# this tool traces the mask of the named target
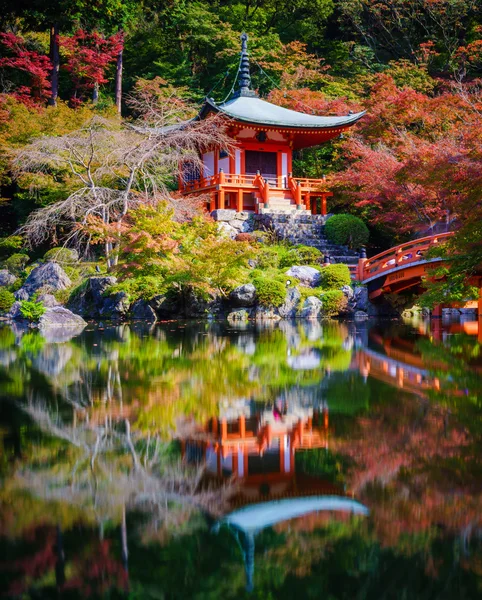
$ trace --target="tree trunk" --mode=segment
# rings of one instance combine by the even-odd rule
[[[97,82],[95,82],[93,90],[92,97],[93,104],[97,104],[99,95],[99,83]]]
[[[52,106],[56,106],[58,94],[59,74],[60,61],[58,37],[59,33],[58,24],[53,24],[50,33],[50,58],[52,63],[51,80],[51,96],[48,103]]]
[[[123,33],[121,30],[122,40],[122,46],[117,57],[116,71],[115,82],[115,102],[117,109],[118,114],[121,115],[122,97],[122,85],[123,63]]]

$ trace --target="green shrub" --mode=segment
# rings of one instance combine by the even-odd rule
[[[70,264],[74,263],[78,261],[78,255],[77,251],[70,249],[62,247],[57,247],[51,249],[45,253],[44,258],[45,261],[53,261],[57,262],[61,264]]]
[[[264,306],[273,306],[277,307],[282,305],[284,303],[286,295],[286,288],[281,282],[274,279],[262,278],[258,278],[253,281],[256,288],[257,298],[259,303]]]
[[[321,251],[313,247],[302,245],[298,245],[286,251],[288,252],[280,259],[280,268],[288,268],[294,265],[310,265],[319,262],[323,259],[323,255]]]
[[[339,289],[344,286],[351,284],[350,272],[348,266],[344,264],[330,264],[323,267],[320,271],[321,275],[320,284],[322,288],[326,290],[335,289]]]
[[[15,298],[13,293],[4,288],[0,288],[0,312],[4,313],[9,311],[15,301]]]
[[[17,253],[12,255],[5,261],[5,265],[8,270],[12,273],[16,275],[21,274],[24,270],[26,266],[29,261],[29,257],[24,254]]]
[[[267,269],[278,269],[280,266],[280,255],[278,247],[274,246],[266,246],[268,247],[263,247],[257,252],[256,259],[257,267],[264,270]]]
[[[341,214],[330,217],[327,221],[325,227],[325,234],[329,241],[335,244],[345,245],[351,248],[358,248],[366,244],[369,238],[369,232],[366,226],[362,220],[355,216],[347,214]]]
[[[325,316],[336,316],[339,312],[345,308],[347,302],[346,298],[342,292],[338,290],[330,290],[318,295],[322,303],[322,309]]]
[[[20,311],[23,317],[28,320],[34,322],[39,321],[42,316],[46,311],[46,309],[41,302],[24,300],[20,304]]]
[[[0,238],[0,259],[4,259],[10,256],[15,253],[22,248],[23,243],[23,239],[19,236],[8,236],[10,237]]]

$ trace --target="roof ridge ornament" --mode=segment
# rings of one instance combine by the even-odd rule
[[[240,37],[241,39],[241,54],[239,72],[238,89],[233,96],[234,98],[243,97],[257,97],[257,94],[251,88],[250,66],[248,49],[247,47],[248,35],[243,32]]]

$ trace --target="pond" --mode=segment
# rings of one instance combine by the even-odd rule
[[[46,339],[36,332],[0,327],[0,598],[211,598],[456,599],[482,598],[482,364],[481,339],[476,322],[282,322],[278,324],[235,326],[203,322],[168,322],[155,325],[89,325],[80,336]]]

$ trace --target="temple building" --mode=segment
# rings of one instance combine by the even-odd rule
[[[326,187],[324,179],[313,179],[293,177],[292,170],[293,152],[305,148],[317,146],[339,136],[358,121],[366,113],[362,112],[341,116],[317,116],[284,108],[261,99],[251,87],[249,59],[247,48],[247,35],[243,33],[241,57],[238,79],[238,89],[228,101],[218,104],[207,98],[196,119],[204,119],[215,113],[226,122],[227,133],[234,140],[234,151],[209,150],[202,153],[202,173],[192,173],[186,165],[179,175],[179,188],[183,195],[206,194],[210,197],[208,209],[233,209],[238,212],[249,211],[264,213],[302,211],[306,214],[327,214],[327,198],[332,195]]]

